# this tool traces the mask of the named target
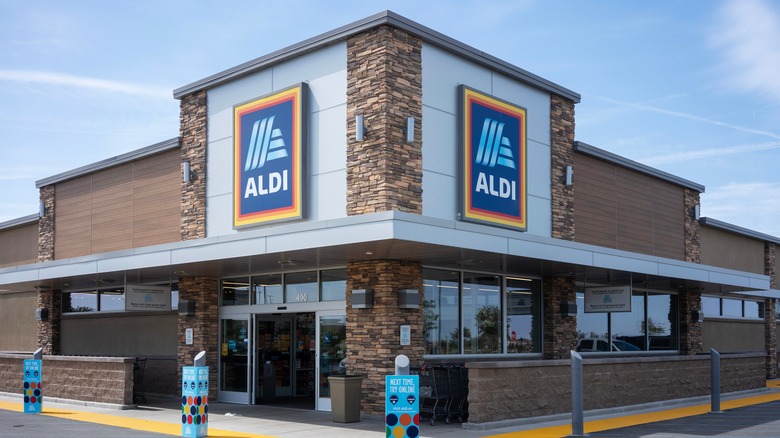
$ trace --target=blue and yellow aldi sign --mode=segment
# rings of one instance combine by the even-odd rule
[[[306,92],[305,84],[301,84],[234,107],[234,228],[286,220],[304,218],[304,167]]]
[[[526,135],[526,109],[462,85],[458,89],[460,113],[459,135],[460,145],[460,210],[462,220],[490,224],[523,231],[527,230]]]

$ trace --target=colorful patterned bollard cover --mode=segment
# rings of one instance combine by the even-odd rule
[[[386,437],[401,438],[417,438],[420,434],[419,405],[419,375],[387,375],[386,380],[386,407],[385,411],[386,427]]]
[[[24,413],[41,413],[42,409],[42,360],[28,359],[23,361],[24,375],[23,390],[24,398]]]
[[[182,437],[195,437],[199,438],[208,436],[208,399],[209,367],[205,366],[184,366],[182,373]]]

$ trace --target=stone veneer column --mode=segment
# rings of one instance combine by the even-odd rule
[[[43,353],[49,355],[56,355],[60,353],[61,326],[60,327],[61,315],[61,298],[62,296],[60,291],[42,290],[38,292],[37,308],[48,309],[48,317],[47,321],[37,321],[38,331],[37,343],[37,348],[43,348]]]
[[[543,279],[543,312],[544,316],[543,327],[543,353],[545,359],[565,359],[570,357],[570,351],[576,347],[577,338],[576,323],[576,316],[564,316],[561,312],[561,302],[576,302],[576,293],[574,279],[564,277],[548,277]]]
[[[767,378],[773,379],[778,377],[777,346],[777,322],[776,318],[777,312],[777,302],[773,299],[765,299],[765,347],[767,355],[766,360],[766,364]],[[770,277],[770,289],[777,289],[777,282],[776,244],[765,241],[765,274]]]
[[[193,94],[182,97],[180,104],[180,137],[182,162],[188,161],[195,178],[189,183],[181,182],[181,240],[192,240],[206,237],[206,156],[207,134],[207,98],[205,90]]]
[[[355,215],[394,210],[422,214],[422,149],[421,132],[422,119],[422,91],[421,40],[401,30],[387,26],[381,26],[349,38],[347,46],[347,215]],[[368,131],[363,142],[355,141],[355,119],[356,115],[362,115]],[[402,129],[406,126],[407,117],[415,117],[415,140],[412,144],[406,143]]]
[[[700,192],[686,188],[684,195],[684,222],[685,254],[685,262],[701,263],[701,255],[700,226],[698,221],[694,216],[693,212],[696,205],[700,205]]]
[[[693,320],[693,312],[699,313],[702,312],[701,297],[701,291],[697,289],[682,290],[678,297],[679,310],[680,350],[683,355],[694,355],[702,351],[702,323]]]
[[[215,278],[203,277],[181,277],[178,282],[179,300],[192,300],[196,302],[195,315],[179,315],[177,327],[178,349],[178,359],[177,382],[181,382],[181,366],[192,366],[195,355],[202,351],[206,351],[206,364],[209,368],[209,380],[211,384],[209,390],[209,397],[212,401],[217,399],[218,336],[218,282]],[[193,345],[185,345],[185,331],[188,327],[193,329]]]
[[[551,148],[551,178],[552,214],[552,238],[575,241],[574,200],[574,185],[566,187],[565,182],[565,172],[566,166],[574,166],[574,139],[575,133],[574,102],[559,96],[551,95],[550,122]]]
[[[54,260],[54,221],[55,199],[55,186],[52,184],[40,188],[40,201],[43,205],[45,210],[45,214],[39,218],[38,255],[38,262],[42,262]]]
[[[366,413],[383,415],[385,407],[385,375],[394,373],[394,358],[401,353],[408,356],[412,365],[418,366],[421,362],[424,351],[423,316],[422,303],[422,269],[419,264],[399,261],[378,260],[350,263],[347,267],[347,337],[346,341],[348,373],[367,375],[363,383],[361,410]],[[398,309],[398,289],[414,289],[420,292],[420,309]],[[374,295],[373,308],[357,309],[351,307],[351,291],[355,289],[371,289]],[[411,325],[411,346],[400,346],[399,332],[401,325]]]

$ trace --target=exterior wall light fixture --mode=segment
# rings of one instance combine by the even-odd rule
[[[182,164],[182,172],[183,182],[188,184],[189,183],[193,180],[197,179],[196,178],[195,172],[191,169],[191,166],[189,161],[184,161]]]
[[[413,143],[415,139],[415,121],[414,117],[408,117],[405,125],[402,129],[403,135],[404,133],[406,143]]]
[[[373,290],[369,289],[356,289],[351,291],[351,308],[372,308],[373,306],[374,297]]]
[[[691,211],[691,215],[694,220],[699,220],[700,218],[700,204],[695,204],[692,209]]]
[[[420,305],[419,300],[419,291],[415,289],[398,289],[398,307],[402,309],[418,309]]]
[[[368,128],[364,124],[364,118],[361,114],[356,117],[356,130],[355,134],[356,136],[356,141],[364,141],[365,137],[368,133]]]
[[[568,164],[565,168],[565,186],[569,187],[573,185],[573,166]]]

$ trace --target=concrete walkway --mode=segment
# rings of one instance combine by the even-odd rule
[[[730,437],[743,436],[780,437],[780,381],[769,381],[766,391],[724,395],[721,402],[722,413],[710,413],[709,400],[698,399],[669,404],[658,404],[640,411],[621,412],[617,410],[585,413],[585,432],[591,436],[651,437],[712,436]],[[150,399],[149,403],[136,409],[122,410],[73,402],[44,399],[43,415],[23,414],[21,396],[0,393],[0,435],[14,437],[45,436],[69,437],[104,436],[152,437],[181,436],[181,407],[178,401],[171,399]],[[331,422],[330,413],[307,410],[211,403],[209,407],[209,437],[276,437],[285,438],[386,437],[383,419],[379,417],[364,417],[360,422],[345,424]],[[463,429],[459,423],[445,424],[441,420],[434,427],[425,422],[421,423],[421,437],[474,438],[563,437],[571,434],[570,416],[566,415],[548,419],[487,430]]]

